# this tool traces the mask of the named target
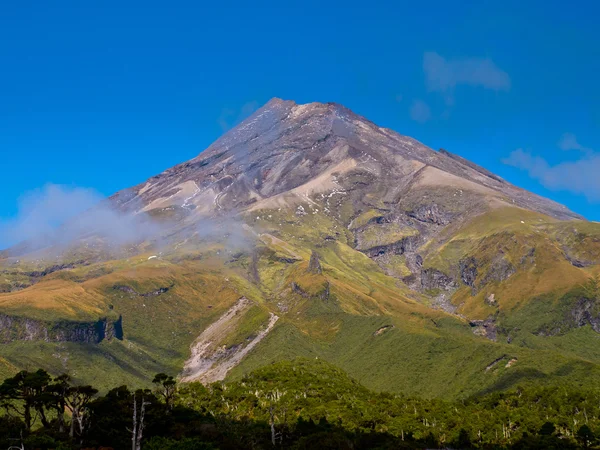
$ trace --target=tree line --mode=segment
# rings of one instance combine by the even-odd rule
[[[509,392],[496,392],[452,402],[370,391],[338,369],[324,362],[299,359],[266,366],[235,381],[219,382],[206,386],[198,383],[180,384],[169,374],[157,374],[148,388],[132,390],[122,385],[103,393],[88,385],[79,385],[67,375],[52,376],[43,370],[20,372],[0,384],[0,448],[31,450],[115,449],[150,450],[270,449],[414,449],[418,448],[545,449],[595,448],[599,443],[595,435],[600,431],[600,390],[569,386],[547,386],[525,385]]]

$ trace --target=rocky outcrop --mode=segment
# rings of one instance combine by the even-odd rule
[[[91,264],[87,261],[81,260],[76,262],[64,264],[59,264],[50,266],[45,268],[41,270],[35,271],[25,272],[24,275],[37,279],[58,271],[69,269],[72,269],[78,266],[83,266]]]
[[[533,247],[527,251],[527,253],[522,256],[520,262],[521,265],[533,265],[535,262],[535,257],[536,249],[537,248]]]
[[[471,287],[473,292],[476,293],[476,288],[475,284],[478,274],[478,269],[477,260],[473,257],[469,257],[459,261],[459,267],[461,279],[464,284]]]
[[[386,325],[377,329],[373,334],[374,337],[379,336],[390,330],[394,329],[395,328],[394,325]]]
[[[102,318],[95,322],[59,321],[54,322],[37,320],[25,317],[0,314],[0,342],[7,343],[18,341],[70,342],[93,344],[98,344],[104,340],[123,339],[122,317],[113,322],[106,318]]]
[[[423,290],[439,289],[449,291],[457,288],[457,283],[451,278],[442,272],[434,268],[430,268],[421,270],[421,286]]]
[[[474,320],[470,321],[470,325],[473,329],[473,333],[477,335],[485,337],[493,341],[496,341],[498,332],[497,330],[496,321],[494,317],[490,317],[485,320]]]
[[[595,332],[600,333],[600,313],[596,299],[580,298],[576,303],[570,312],[570,317],[576,326],[581,327],[589,324]]]
[[[297,294],[306,299],[313,297],[314,298],[318,298],[325,301],[329,299],[330,295],[330,284],[328,281],[324,284],[323,289],[319,290],[316,294],[311,294],[305,290],[296,282],[292,282],[290,286],[293,293]]]
[[[300,287],[296,282],[292,282],[291,285],[291,289],[294,293],[299,295],[304,298],[309,298],[310,296],[307,292]]]
[[[165,287],[161,287],[157,289],[144,293],[138,293],[136,290],[129,286],[123,285],[114,285],[113,288],[115,290],[121,291],[131,295],[142,297],[155,297],[163,294],[168,292],[173,286]]]
[[[322,272],[322,268],[320,262],[319,256],[313,249],[310,259],[308,269],[309,272],[315,274],[321,274]]]
[[[494,258],[489,267],[488,271],[481,281],[480,287],[485,285],[491,282],[501,282],[507,279],[516,272],[515,267],[505,258],[501,255],[499,255]]]
[[[449,223],[452,219],[451,215],[441,210],[439,206],[435,203],[432,204],[420,206],[414,210],[407,213],[408,216],[413,218],[421,222],[434,224],[439,225],[445,225]]]
[[[18,291],[26,288],[41,281],[46,276],[59,271],[71,269],[80,266],[87,266],[91,264],[91,261],[81,260],[71,263],[55,264],[39,270],[28,270],[24,271],[6,270],[0,270],[0,277],[4,278],[3,275],[7,275],[7,279],[4,283],[0,283],[0,293],[6,293]],[[19,281],[10,281],[12,277],[17,277]]]
[[[377,246],[361,251],[371,258],[374,258],[388,254],[393,255],[402,255],[408,252],[413,252],[417,250],[419,243],[418,237],[413,236],[409,236],[391,244]]]
[[[584,268],[598,263],[598,261],[594,261],[586,260],[573,256],[569,251],[565,249],[564,254],[565,259],[571,264],[576,267],[580,268]]]

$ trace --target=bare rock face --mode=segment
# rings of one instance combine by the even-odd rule
[[[501,255],[497,255],[491,262],[490,267],[488,271],[483,278],[481,282],[481,286],[485,285],[491,282],[501,282],[507,279],[516,272],[515,268],[506,258]]]
[[[419,192],[425,189],[448,188],[474,192],[479,196],[541,212],[559,218],[579,217],[563,206],[520,189],[479,167],[446,151],[437,152],[413,139],[380,127],[340,105],[316,103],[299,105],[291,101],[273,99],[238,126],[227,133],[197,157],[151,178],[141,185],[119,192],[112,197],[112,202],[123,210],[148,211],[169,206],[181,207],[194,213],[211,214],[234,210],[290,204],[300,196],[340,190],[356,190],[362,199],[367,192],[377,192],[384,203],[401,206],[412,213],[417,220],[438,224],[445,224],[452,219],[439,202],[402,205],[402,199],[411,199],[410,192]],[[459,205],[454,215],[473,205],[469,200],[469,205]],[[453,197],[454,207],[460,198]]]
[[[439,289],[449,291],[457,288],[456,282],[451,278],[442,272],[436,269],[432,268],[428,268],[421,271],[421,285],[424,290]]]
[[[319,255],[313,250],[310,258],[308,270],[311,273],[316,274],[320,274],[322,273],[322,269],[319,258]]]
[[[473,320],[469,322],[471,326],[474,334],[485,337],[490,340],[495,341],[497,340],[497,335],[498,335],[495,318],[491,317],[485,320]]]
[[[409,211],[408,215],[422,222],[432,223],[438,225],[444,225],[448,224],[451,220],[451,215],[447,213],[443,212],[437,204],[434,203],[430,205],[424,205],[420,206],[413,211]]]
[[[15,341],[69,342],[91,344],[98,344],[104,340],[123,339],[122,317],[115,321],[111,321],[105,318],[99,320],[95,322],[80,322],[68,321],[46,322],[25,317],[0,314],[0,342],[8,343]]]
[[[471,287],[475,292],[476,288],[475,284],[478,274],[478,269],[477,260],[473,257],[469,257],[464,259],[459,262],[460,268],[461,279],[463,283]]]

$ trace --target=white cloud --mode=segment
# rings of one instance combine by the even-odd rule
[[[498,67],[490,58],[474,58],[452,59],[448,60],[435,52],[425,52],[423,60],[423,69],[425,73],[427,89],[431,92],[439,92],[445,94],[448,102],[452,103],[452,93],[455,87],[459,85],[467,85],[476,86],[499,91],[506,91],[510,90],[511,82],[509,75]]]
[[[559,142],[559,147],[565,150],[584,150],[586,153],[584,157],[578,160],[562,162],[552,166],[543,158],[522,149],[514,150],[503,162],[508,165],[527,171],[529,176],[537,180],[544,186],[553,190],[570,192],[583,195],[589,200],[596,202],[600,200],[600,154],[578,144],[574,135],[565,134]]]
[[[582,146],[578,141],[576,135],[572,133],[564,133],[558,143],[559,148],[566,151],[571,150],[575,150],[584,152],[588,153],[592,152],[592,149],[587,147]]]
[[[110,241],[118,245],[148,237],[156,232],[158,228],[146,221],[144,215],[127,215],[116,210],[98,193],[91,189],[48,184],[43,188],[27,193],[20,198],[17,217],[0,222],[0,236],[2,236],[1,246],[13,245],[23,241],[29,241],[36,246],[57,245],[65,245],[84,235],[92,233],[108,237]]]
[[[431,112],[430,108],[427,103],[418,99],[413,101],[410,110],[410,115],[412,119],[420,123],[424,123],[431,119]]]

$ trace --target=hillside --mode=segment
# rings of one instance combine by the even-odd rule
[[[600,266],[600,225],[587,221],[558,204],[511,185],[490,172],[444,150],[435,151],[410,138],[378,126],[337,104],[302,104],[274,99],[193,159],[109,198],[111,209],[153,225],[132,242],[120,246],[93,228],[60,245],[41,248],[25,243],[0,255],[0,376],[14,373],[17,369],[44,367],[55,374],[66,370],[77,379],[105,387],[124,382],[139,386],[158,372],[178,374],[185,380],[217,381],[225,377],[234,380],[270,362],[298,357],[318,358],[337,365],[369,388],[432,397],[455,398],[507,388],[523,382],[584,384],[600,380]]]

